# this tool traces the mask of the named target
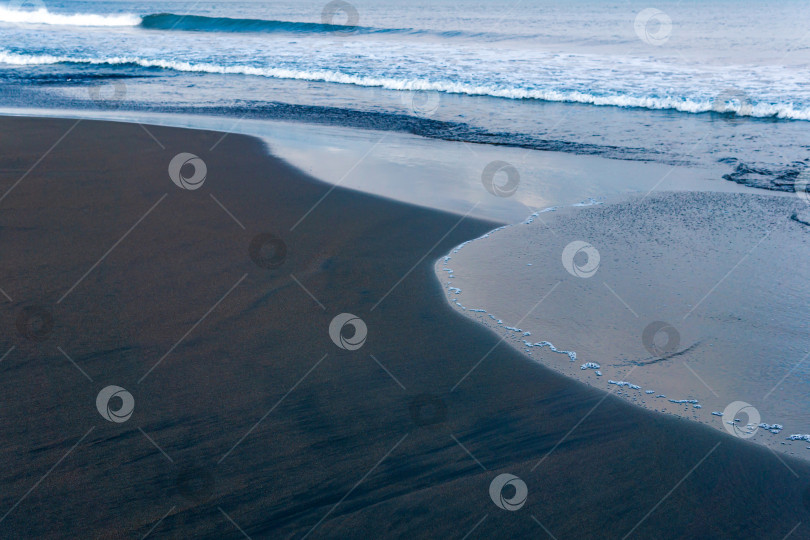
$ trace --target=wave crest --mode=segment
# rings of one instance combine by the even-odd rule
[[[45,24],[50,25],[96,27],[100,26],[113,27],[133,27],[138,26],[145,29],[170,31],[251,32],[325,33],[350,31],[356,33],[411,33],[416,31],[409,29],[389,29],[319,23],[256,19],[245,19],[222,17],[212,17],[197,15],[182,15],[171,13],[158,13],[141,16],[127,13],[123,14],[107,15],[84,13],[65,14],[49,12],[45,7],[35,10],[11,9],[0,5],[0,22],[23,24]]]
[[[64,63],[115,66],[134,65],[146,68],[157,68],[183,72],[247,75],[281,79],[302,80],[381,88],[402,91],[429,91],[520,100],[531,99],[542,101],[576,103],[627,108],[641,108],[653,110],[672,110],[693,114],[719,111],[714,99],[696,100],[679,97],[654,97],[619,95],[597,95],[575,91],[528,89],[516,87],[471,84],[448,81],[434,81],[423,79],[400,79],[346,74],[338,71],[318,70],[312,71],[241,65],[222,65],[213,63],[150,59],[135,57],[87,58],[44,55],[24,55],[0,50],[0,63],[16,65],[40,65]],[[772,118],[810,121],[810,108],[796,108],[793,103],[780,103],[736,104],[729,102],[724,104],[721,113],[753,118]]]
[[[212,17],[193,15],[179,15],[171,13],[161,13],[143,16],[140,26],[146,29],[225,32],[277,32],[300,33],[317,33],[344,32],[348,30],[359,33],[386,32],[396,32],[397,30],[374,29],[365,27],[303,22],[256,19],[242,19],[222,17]]]
[[[133,14],[105,15],[93,14],[67,14],[53,13],[44,8],[36,10],[18,10],[0,6],[0,22],[23,24],[41,24],[71,26],[136,26],[141,24],[141,17]]]
[[[0,23],[44,24],[62,26],[75,26],[138,27],[149,30],[239,33],[269,33],[280,32],[298,34],[317,34],[340,33],[371,34],[433,35],[446,38],[485,38],[498,40],[518,37],[494,33],[469,33],[461,31],[438,31],[409,28],[380,28],[351,25],[275,20],[220,17],[212,17],[200,15],[181,15],[173,13],[155,13],[142,16],[128,13],[111,15],[92,14],[88,13],[67,14],[53,13],[44,8],[33,10],[10,9],[6,7],[0,7]]]
[[[63,14],[50,12],[45,8],[34,10],[23,10],[0,7],[0,22],[31,24],[43,24],[65,26],[76,26],[139,27],[149,30],[241,33],[270,33],[279,32],[303,34],[350,33],[365,34],[379,33],[390,34],[436,34],[443,37],[464,37],[464,32],[456,31],[434,32],[409,28],[379,28],[322,23],[204,16],[200,15],[181,15],[173,13],[157,13],[141,16],[133,14],[104,15],[98,14]]]

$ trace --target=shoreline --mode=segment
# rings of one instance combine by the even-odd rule
[[[518,223],[538,208],[569,205],[591,198],[613,197],[653,190],[704,190],[761,193],[760,189],[722,179],[735,170],[731,165],[719,163],[708,166],[681,165],[677,166],[555,151],[546,151],[439,140],[412,134],[288,121],[237,119],[227,116],[204,116],[138,111],[98,111],[78,110],[29,110],[48,117],[75,118],[229,132],[262,138],[270,147],[271,152],[306,173],[328,183],[429,208],[506,223]],[[494,196],[483,186],[483,171],[496,162],[512,164],[519,175],[517,190],[507,196]],[[4,109],[0,114],[23,115],[27,110]]]
[[[631,375],[643,363],[618,364],[607,358],[595,357],[586,353],[586,358],[577,357],[577,347],[557,349],[554,336],[536,332],[538,321],[529,322],[530,328],[524,328],[519,324],[532,313],[525,314],[519,322],[486,309],[487,305],[468,304],[462,295],[463,291],[470,292],[469,283],[454,281],[457,268],[451,261],[455,255],[468,246],[490,239],[497,245],[494,237],[540,220],[546,230],[552,231],[553,226],[543,221],[543,214],[560,211],[567,216],[601,204],[620,206],[638,200],[638,196],[628,196],[604,202],[592,200],[564,207],[555,206],[536,211],[521,223],[500,226],[479,237],[456,246],[436,262],[434,267],[437,280],[442,284],[447,302],[454,310],[493,332],[527,359],[554,370],[577,382],[621,397],[632,404],[654,412],[685,418],[787,454],[810,460],[810,444],[809,426],[786,422],[771,415],[746,426],[718,405],[722,400],[712,398],[713,388],[684,363],[688,370],[705,386],[696,391],[693,385],[680,385],[682,395],[672,395],[661,387],[674,388],[667,382],[638,372]],[[522,253],[522,244],[514,242],[516,234],[502,241],[512,246],[506,251],[514,257],[513,252]],[[509,277],[502,267],[488,269],[502,280]],[[799,366],[794,367],[766,394],[765,399]],[[686,353],[698,343],[689,348],[669,353],[673,355]],[[666,354],[660,359],[654,359],[648,363],[668,360]],[[549,357],[542,352],[545,347],[552,353]],[[547,266],[549,262],[540,260],[539,267]],[[461,264],[461,273],[470,269]],[[795,212],[787,212],[795,222]],[[473,297],[488,298],[487,293]],[[562,360],[558,355],[567,356],[569,361]],[[708,401],[715,407],[704,408]],[[545,297],[531,309],[537,309]],[[474,258],[464,261],[469,266]],[[498,248],[482,247],[485,251]],[[555,220],[551,214],[546,220]],[[766,192],[762,197],[774,195]]]
[[[364,538],[382,530],[393,536],[453,537],[474,529],[481,537],[538,535],[537,519],[558,537],[695,537],[722,534],[783,537],[809,509],[802,494],[810,488],[810,465],[720,435],[707,427],[653,414],[534,364],[446,304],[434,275],[434,261],[454,246],[492,230],[493,223],[398,202],[321,182],[267,152],[260,138],[149,125],[151,136],[136,124],[1,117],[0,131],[7,135],[0,171],[0,191],[8,194],[0,205],[0,286],[11,297],[0,313],[9,331],[3,340],[3,428],[0,510],[8,515],[0,527],[6,537],[127,536],[219,538],[238,533],[224,513],[252,537]],[[487,489],[500,473],[515,474],[528,485],[529,497],[521,512],[506,512],[494,505]],[[182,151],[204,159],[209,176],[198,190],[180,190],[167,174],[168,163]],[[135,413],[122,424],[105,420],[94,405],[100,389],[117,384],[134,395]],[[343,312],[362,317],[369,335],[360,349],[341,348],[329,333],[330,323]],[[16,329],[22,307],[41,305],[52,311],[54,327],[34,341]],[[288,246],[282,263],[249,247],[270,232]]]

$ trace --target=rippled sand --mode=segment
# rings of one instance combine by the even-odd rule
[[[805,458],[810,458],[810,441],[788,439],[790,435],[809,434],[810,339],[806,336],[810,307],[810,228],[791,217],[808,209],[800,198],[720,193],[662,193],[612,203],[539,212],[522,224],[502,228],[452,251],[435,266],[452,304],[469,316],[496,330],[509,342],[540,363],[593,386],[612,391],[644,407],[690,418]]]

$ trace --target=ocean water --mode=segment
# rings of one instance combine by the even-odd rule
[[[278,118],[410,132],[430,137],[676,164],[724,164],[730,180],[784,190],[806,168],[810,114],[810,45],[805,39],[808,2],[662,1],[655,4],[588,0],[567,2],[438,0],[427,2],[169,2],[12,0],[0,5],[0,106],[90,108],[185,112],[257,118]]]

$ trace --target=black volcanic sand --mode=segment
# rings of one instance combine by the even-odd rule
[[[141,126],[82,121],[49,152],[75,121],[7,118],[0,120],[0,194],[17,185],[0,203],[0,280],[3,327],[0,370],[1,537],[188,538],[242,538],[274,538],[465,537],[547,537],[544,527],[557,538],[662,538],[782,538],[801,522],[790,538],[810,538],[810,466],[694,423],[645,411],[538,366],[450,308],[433,273],[433,261],[456,244],[484,233],[493,225],[326,186],[267,155],[261,141],[242,136],[219,133],[148,127],[161,146]],[[196,154],[207,163],[208,178],[198,191],[181,191],[167,177],[168,162],[181,151]],[[495,506],[488,493],[490,482],[500,473],[513,473],[528,484],[528,501],[514,513]],[[365,320],[369,338],[359,350],[341,350],[329,339],[329,321],[347,311]],[[119,385],[134,395],[135,411],[123,424],[106,421],[96,409],[96,395],[107,385]],[[274,234],[286,244],[286,258],[275,268],[256,250],[261,267],[250,258],[250,242],[260,234]],[[493,348],[476,370],[451,392],[465,373]],[[245,231],[216,203],[217,199],[245,226]],[[296,228],[290,229],[320,200],[320,204]]]

